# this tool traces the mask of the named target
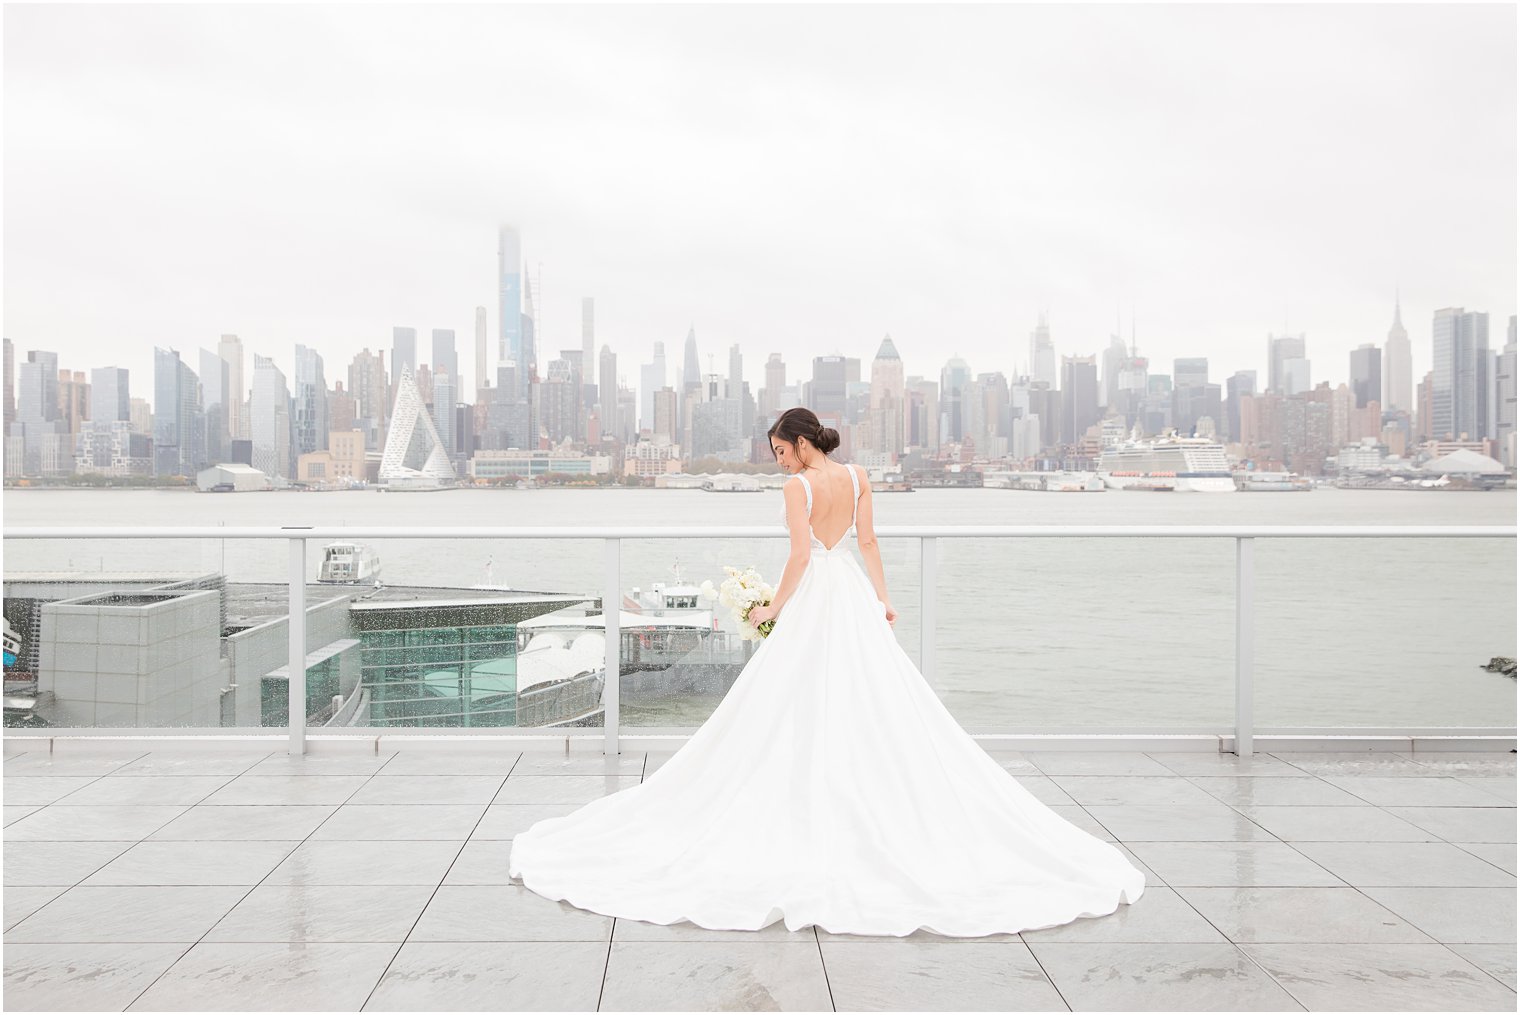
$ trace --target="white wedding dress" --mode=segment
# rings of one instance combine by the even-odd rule
[[[710,717],[676,753],[642,783],[595,800],[568,815],[540,820],[513,840],[507,871],[540,896],[600,914],[661,924],[689,921],[704,928],[756,930],[782,919],[789,931],[812,925],[837,934],[905,936],[921,928],[945,936],[970,937],[1043,928],[1113,912],[1143,895],[1144,876],[1119,849],[1066,821],[1034,797],[957,724],[897,642],[873,587],[845,543],[855,533],[852,528],[830,549],[813,533],[811,559],[777,622]],[[795,476],[805,485],[810,518],[813,492],[805,476]],[[851,466],[857,506],[860,480]]]

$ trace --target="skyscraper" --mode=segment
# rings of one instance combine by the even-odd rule
[[[432,346],[432,359],[431,364],[434,372],[444,369],[455,381],[455,391],[459,390],[457,379],[459,375],[457,351],[455,333],[452,329],[434,329],[431,336]]]
[[[1497,360],[1496,396],[1497,404],[1496,435],[1499,446],[1499,458],[1507,467],[1514,468],[1516,463],[1517,403],[1516,361],[1517,351],[1517,337],[1516,316],[1512,315],[1509,320],[1506,343]]]
[[[91,422],[106,423],[131,420],[131,412],[129,386],[129,370],[117,367],[94,368],[91,372]]]
[[[292,477],[290,396],[286,378],[271,358],[255,353],[253,357],[253,375],[249,403],[250,438],[252,443],[252,465],[272,479]]]
[[[762,419],[766,420],[768,426],[779,412],[781,392],[786,386],[786,366],[780,353],[771,353],[765,365],[765,381],[758,400],[758,411]]]
[[[1432,366],[1430,436],[1439,439],[1459,438],[1465,434],[1471,440],[1479,435],[1480,409],[1479,384],[1479,349],[1487,351],[1488,313],[1467,312],[1462,308],[1443,308],[1435,311],[1432,335],[1433,356]]]
[[[1269,334],[1268,339],[1269,348],[1268,363],[1269,363],[1267,392],[1274,394],[1288,394],[1289,374],[1288,360],[1305,360],[1305,339],[1303,333],[1296,336],[1274,336]],[[1304,373],[1302,390],[1307,390],[1307,364],[1302,369]]]
[[[845,419],[847,381],[847,366],[845,357],[837,355],[814,357],[810,407],[823,421],[825,426],[836,426]]]
[[[327,388],[322,357],[312,348],[297,343],[295,347],[295,389],[293,393],[293,444],[295,456],[327,450],[329,433],[329,416],[327,402]]]
[[[1365,343],[1350,352],[1350,388],[1355,401],[1355,408],[1364,408],[1371,402],[1380,402],[1382,395],[1382,353],[1375,344]]]
[[[249,438],[247,411],[247,390],[245,382],[243,345],[236,334],[222,334],[218,344],[218,354],[228,365],[227,388],[225,394],[225,403],[227,411],[227,429],[231,438],[245,440]]]
[[[154,449],[154,475],[159,476],[193,476],[204,463],[203,432],[201,418],[201,387],[195,372],[181,361],[179,353],[172,349],[155,348]]]
[[[964,390],[971,380],[971,371],[966,361],[957,356],[952,356],[942,368],[939,388],[940,394],[938,436],[941,443],[959,443],[965,436],[962,398]]]
[[[689,330],[685,340],[681,383],[683,391],[694,390],[701,387],[701,375],[696,338],[693,325]]]
[[[3,340],[4,413],[3,420],[8,432],[8,426],[16,419],[16,408],[14,382],[14,349],[12,341],[7,338]]]
[[[1401,310],[1396,296],[1395,320],[1389,331],[1384,349],[1382,402],[1384,410],[1413,412],[1411,344],[1407,332],[1401,321]]]
[[[393,403],[397,394],[400,376],[404,372],[410,372],[415,377],[418,366],[416,343],[416,329],[408,327],[393,327],[393,344],[391,357],[389,403]]]
[[[600,356],[599,369],[600,383],[597,403],[602,409],[603,434],[615,432],[612,427],[613,414],[617,407],[617,393],[618,385],[617,358],[608,345],[603,344]]]
[[[356,422],[366,435],[366,449],[379,451],[389,410],[390,402],[383,352],[376,354],[365,348],[353,358],[348,369],[348,389],[356,404]]]
[[[1102,418],[1098,403],[1098,369],[1096,356],[1062,356],[1061,361],[1061,443],[1074,444],[1080,441],[1089,427]]]
[[[652,363],[640,365],[640,418],[639,425],[641,429],[653,429],[655,425],[655,393],[668,386],[665,353],[663,343],[658,341],[653,344]]]
[[[518,395],[525,395],[527,390],[527,364],[523,346],[522,319],[522,277],[520,239],[517,227],[502,225],[498,231],[498,293],[499,335],[498,358],[503,365],[509,364],[516,367],[514,377]],[[401,365],[392,360],[392,371],[399,375]]]
[[[1237,442],[1242,440],[1241,406],[1241,398],[1256,395],[1256,371],[1238,371],[1226,380],[1225,416],[1229,439]]]
[[[536,278],[524,269],[522,277],[522,287],[521,338],[520,342],[522,361],[520,374],[523,378],[524,392],[530,390],[532,384],[539,380],[538,366],[536,354],[537,347],[538,323],[537,295],[541,278]]]
[[[869,436],[871,449],[889,454],[893,463],[898,461],[904,449],[905,429],[905,381],[903,364],[889,335],[885,335],[871,366],[870,422]]]
[[[231,368],[227,361],[218,353],[202,348],[199,353],[203,403],[205,418],[205,453],[208,464],[228,461],[230,457],[230,442],[233,436],[229,423],[230,378]]]
[[[488,333],[486,307],[478,306],[475,311],[475,367],[474,384],[477,391],[490,386],[487,337]]]
[[[1036,329],[1031,333],[1030,346],[1029,375],[1032,382],[1044,382],[1052,389],[1056,387],[1058,381],[1056,357],[1046,316],[1041,313]]]
[[[597,385],[598,367],[595,358],[595,328],[594,297],[582,297],[581,305],[582,317],[582,361],[584,368],[583,384],[589,386]],[[615,401],[615,378],[611,390]],[[598,398],[603,397],[599,391]]]

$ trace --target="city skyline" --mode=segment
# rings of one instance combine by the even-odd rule
[[[659,340],[673,368],[690,326],[716,374],[737,342],[756,390],[772,351],[800,370],[816,355],[868,357],[889,333],[910,376],[934,377],[952,354],[981,371],[1027,371],[1029,335],[1046,314],[1057,355],[1101,355],[1115,331],[1164,373],[1176,358],[1208,357],[1214,382],[1240,369],[1266,374],[1265,337],[1304,334],[1315,379],[1345,380],[1352,349],[1385,342],[1398,290],[1417,382],[1431,366],[1431,321],[1441,307],[1467,307],[1503,322],[1514,310],[1514,8],[1098,8],[609,10],[595,25],[543,9],[367,10],[363,18],[313,9],[20,8],[7,13],[6,335],[21,349],[56,349],[61,366],[84,370],[113,365],[148,378],[155,345],[193,355],[231,333],[293,377],[296,344],[320,352],[333,379],[358,349],[389,350],[392,327],[477,335],[476,307],[488,307],[488,333],[500,338],[497,223],[520,227],[522,268],[534,278],[539,363],[582,345],[582,298],[595,299],[596,348],[610,347],[630,388]],[[491,60],[491,40],[512,29],[535,39],[518,67]],[[527,82],[544,98],[517,107],[489,97]],[[877,38],[870,54],[841,44],[864,18]],[[382,71],[403,56],[418,69],[403,88]],[[585,57],[579,78],[557,65],[572,51]],[[1295,77],[1278,73],[1281,48],[1295,52]],[[103,117],[98,94],[108,84],[118,106]],[[193,58],[154,60],[168,44]]]

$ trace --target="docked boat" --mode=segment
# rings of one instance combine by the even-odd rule
[[[1240,492],[1311,492],[1314,486],[1310,479],[1290,472],[1247,472],[1234,474],[1234,483]]]
[[[333,584],[352,584],[367,583],[378,580],[380,573],[380,560],[377,553],[365,544],[342,542],[325,545],[318,578],[319,582]]]
[[[1144,439],[1133,435],[1129,440],[1104,448],[1097,472],[1108,489],[1171,492],[1235,492],[1237,488],[1222,445],[1210,438],[1184,437],[1169,434],[1155,439]]]

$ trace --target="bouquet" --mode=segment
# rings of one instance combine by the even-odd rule
[[[741,640],[750,641],[759,641],[768,636],[774,628],[774,619],[763,622],[757,628],[748,622],[749,613],[754,607],[769,604],[774,597],[775,589],[764,582],[752,567],[743,570],[725,565],[724,570],[728,575],[717,592],[718,601],[730,609],[739,627]],[[711,581],[703,582],[702,591],[708,595],[713,595],[715,591]]]

